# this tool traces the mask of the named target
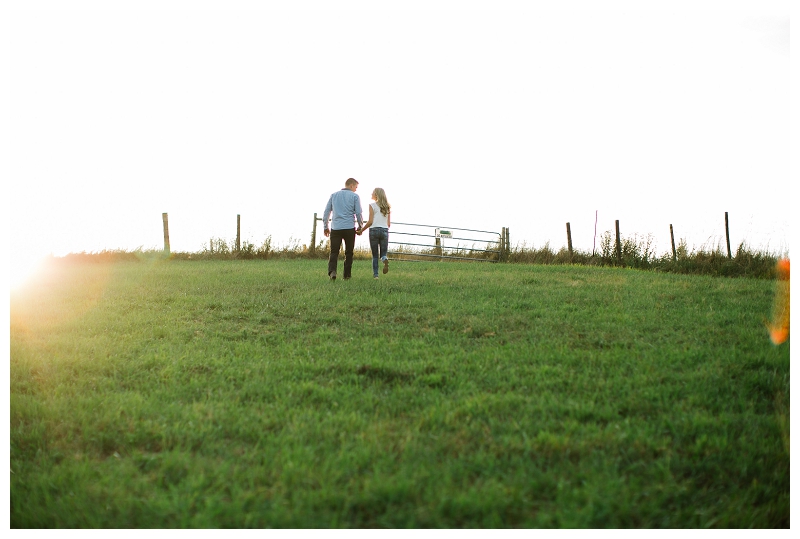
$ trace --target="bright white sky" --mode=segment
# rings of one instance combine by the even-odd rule
[[[10,190],[11,256],[163,247],[162,212],[168,212],[172,251],[200,251],[211,237],[236,238],[236,215],[241,214],[242,238],[258,245],[270,234],[274,244],[309,243],[314,212],[322,214],[329,195],[354,176],[365,208],[373,187],[384,187],[393,206],[393,221],[490,230],[510,229],[512,244],[566,246],[565,222],[571,222],[574,248],[592,251],[596,212],[598,237],[619,219],[623,236],[653,234],[659,254],[669,250],[669,225],[693,247],[724,242],[724,213],[729,211],[732,248],[742,241],[772,251],[789,251],[790,119],[789,3],[785,2],[414,2],[389,3],[329,2],[349,9],[322,9],[328,2],[63,1],[10,2]]]

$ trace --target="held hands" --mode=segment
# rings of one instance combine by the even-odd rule
[[[360,234],[361,236],[363,231],[362,227],[358,227],[356,230],[356,234],[360,236]]]

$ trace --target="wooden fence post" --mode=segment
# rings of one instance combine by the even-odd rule
[[[726,210],[725,215],[725,229],[726,235],[727,249],[728,257],[730,260],[731,256],[731,250],[729,232],[729,224],[728,213]]]
[[[240,216],[241,215],[237,214],[237,227],[236,244],[236,248],[237,254],[240,250]]]
[[[317,217],[317,213],[314,213],[314,218],[312,230],[311,241],[310,252],[313,253],[315,252],[316,236],[317,222],[318,218]]]
[[[498,257],[498,261],[504,261],[505,245],[505,227],[502,227],[499,237],[499,245],[498,243],[499,250]]]
[[[616,247],[617,261],[621,263],[621,242],[620,237],[619,220],[615,220],[616,232]]]
[[[673,225],[671,223],[670,225],[671,245],[672,246],[673,260],[675,263],[677,260],[676,251],[674,239]]]
[[[510,245],[510,232],[508,227],[505,227],[505,234],[506,256],[510,257],[511,250]]]
[[[501,227],[499,251],[500,249],[499,257],[499,261],[507,261],[510,255],[509,234],[509,229],[506,227]]]
[[[570,224],[571,223],[567,222],[566,225],[568,243],[568,247],[570,258],[572,260],[573,252]]]
[[[170,253],[170,247],[168,225],[168,213],[162,213],[163,228],[164,236],[164,253],[168,256]]]

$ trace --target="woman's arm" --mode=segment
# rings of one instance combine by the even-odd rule
[[[390,227],[391,225],[391,214],[389,211],[389,214],[387,216],[387,227]]]
[[[369,215],[368,220],[361,228],[361,233],[369,227],[373,223],[374,215],[374,211],[371,205],[369,207]]]

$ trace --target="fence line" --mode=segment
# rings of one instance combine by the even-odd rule
[[[505,226],[499,232],[456,227],[446,227],[427,224],[395,222],[394,225],[420,228],[433,229],[434,234],[428,233],[393,230],[390,236],[410,236],[422,238],[435,238],[434,244],[395,241],[390,239],[389,243],[397,246],[426,247],[432,249],[433,253],[390,251],[389,254],[403,256],[416,256],[442,259],[488,261],[494,262],[507,260],[511,252],[509,229]],[[618,262],[622,262],[620,220],[615,220],[615,233],[614,252]],[[164,253],[170,254],[168,213],[164,212],[162,216],[164,239]],[[470,241],[485,244],[485,248],[468,247],[458,244],[453,247],[447,247],[442,243],[443,239],[458,241]],[[724,216],[725,235],[728,259],[732,258],[730,239],[729,214],[725,211]],[[316,249],[317,223],[323,219],[314,213],[311,241],[309,252],[314,253]],[[471,237],[453,237],[452,231],[467,232],[492,235],[491,240]],[[241,216],[237,215],[235,252],[241,251]],[[485,258],[457,256],[459,252],[496,254],[497,258]],[[571,258],[573,255],[571,225],[567,221],[566,226],[568,251]],[[672,255],[673,260],[677,260],[673,223],[669,224]],[[597,223],[595,219],[595,243]],[[213,253],[213,242],[209,247]],[[497,248],[488,248],[492,245],[497,245]],[[593,257],[596,250],[593,246]]]

